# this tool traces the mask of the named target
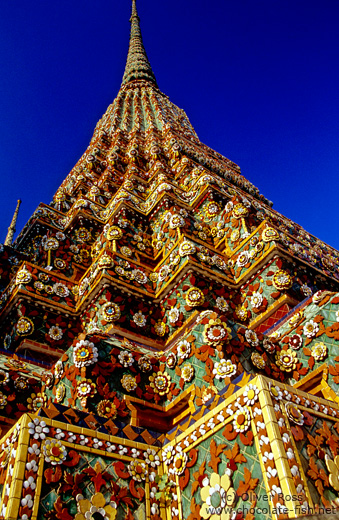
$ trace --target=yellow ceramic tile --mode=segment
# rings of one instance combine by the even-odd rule
[[[78,445],[74,443],[71,443],[67,441],[62,440],[62,444],[68,448],[71,449],[77,449],[78,447]]]
[[[287,507],[294,508],[294,505],[296,505],[300,503],[297,501],[292,500],[293,496],[296,496],[297,494],[294,483],[292,479],[281,479],[280,481],[280,485],[282,492],[282,493],[285,498],[285,502],[287,506]],[[293,519],[294,515],[292,515]]]
[[[20,445],[22,444],[18,445],[16,452],[16,461],[23,461],[25,462],[27,458],[27,445]]]
[[[22,430],[19,439],[19,441],[21,445],[29,445],[30,439],[30,435],[28,429],[27,430],[26,428]]]
[[[25,472],[25,462],[17,460],[14,465],[13,475],[13,479],[19,479],[23,480]]]
[[[28,427],[28,424],[33,421],[34,418],[35,417],[28,413],[21,418],[19,422],[21,426],[21,431],[24,428]]]
[[[48,426],[58,429],[58,428],[62,430],[66,430],[67,429],[65,423],[59,421],[53,420],[52,420],[50,425]]]
[[[276,438],[280,438],[280,433],[278,425],[276,422],[269,422],[265,420],[264,422],[265,422],[266,427],[267,435],[270,439],[271,440]]]
[[[10,492],[11,499],[12,498],[19,498],[21,497],[23,484],[22,480],[14,480],[11,485]]]
[[[72,425],[72,429],[71,427],[68,431],[71,431],[72,433],[80,435],[81,434],[82,428],[78,426],[74,425]]]
[[[264,405],[264,402],[272,405],[272,398],[269,389],[265,387],[266,388],[261,389],[258,395],[259,399],[259,401],[263,403]]]
[[[17,520],[18,518],[19,509],[20,505],[20,498],[14,497],[9,499],[7,506],[6,515],[6,520]]]
[[[274,458],[277,459],[283,456],[285,456],[286,452],[282,440],[278,439],[275,439],[270,442],[270,444],[271,450],[274,455]]]
[[[287,458],[279,457],[275,462],[278,473],[281,479],[286,478],[291,479],[293,480]]]
[[[261,375],[257,375],[251,383],[253,383],[257,385],[259,389],[263,391],[268,389],[268,379],[265,377]]]
[[[274,410],[272,406],[267,404],[262,408],[263,414],[263,418],[266,420],[264,421],[267,425],[267,423],[272,423],[277,424],[277,419]]]

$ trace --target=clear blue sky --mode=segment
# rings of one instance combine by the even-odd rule
[[[339,0],[236,0],[231,1],[219,0],[137,0],[145,46],[160,88],[175,103],[185,110],[202,141],[240,165],[243,174],[274,202],[275,208],[329,244],[339,249],[338,225],[339,157],[338,44]],[[18,197],[23,199],[17,230],[21,229],[40,201],[48,203],[61,182],[87,147],[96,123],[118,92],[128,49],[130,0],[59,0],[52,2],[44,0],[5,0],[1,5],[0,36],[0,162],[2,173],[2,188],[0,192],[0,241],[3,241]]]

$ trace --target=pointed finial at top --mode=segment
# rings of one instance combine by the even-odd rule
[[[132,0],[132,12],[131,19],[134,16],[138,17],[139,19],[136,6],[136,0]]]
[[[17,202],[17,204],[10,226],[9,226],[7,235],[4,244],[8,246],[11,246],[13,241],[15,230],[16,232],[16,224],[18,216],[19,209],[21,202],[20,198]]]
[[[143,44],[140,26],[140,20],[137,11],[136,4],[136,0],[132,0],[132,12],[130,20],[131,26],[129,48],[125,70],[122,82],[122,86],[131,81],[141,79],[149,82],[157,86],[156,80],[150,64]]]

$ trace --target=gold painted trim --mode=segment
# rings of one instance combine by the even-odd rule
[[[266,379],[263,376],[259,375],[250,383],[258,385],[259,391],[259,400],[262,411],[263,422],[265,423],[268,438],[270,442],[271,450],[274,456],[274,461],[283,496],[298,496],[289,465],[287,461],[286,453],[281,436],[276,417],[272,400],[269,391],[269,386]],[[296,508],[292,509],[289,509],[292,505],[299,506],[299,502],[290,500],[285,504],[288,509],[288,518],[296,518]]]

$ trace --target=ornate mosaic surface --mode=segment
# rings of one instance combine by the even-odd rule
[[[339,374],[339,253],[273,209],[269,201],[242,175],[239,166],[201,143],[185,112],[172,103],[159,89],[142,42],[138,14],[133,0],[129,51],[122,86],[95,129],[90,145],[56,192],[50,205],[41,204],[15,241],[0,247],[0,427],[2,432],[0,462],[0,520],[243,520],[284,519],[337,510],[339,485],[339,419],[338,396]]]

